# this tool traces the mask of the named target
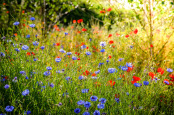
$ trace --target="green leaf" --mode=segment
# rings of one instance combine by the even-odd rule
[[[128,0],[129,3],[132,3],[134,1],[132,0]]]
[[[164,5],[165,1],[162,1],[162,5]]]

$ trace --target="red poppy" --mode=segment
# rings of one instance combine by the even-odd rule
[[[87,31],[87,29],[83,28],[82,31]]]
[[[111,46],[114,48],[115,48],[115,46]]]
[[[130,67],[128,67],[127,72],[128,72],[132,71],[134,66]]]
[[[112,37],[112,33],[111,35],[110,33],[108,37]]]
[[[73,23],[76,23],[76,20],[73,20]]]
[[[152,43],[151,45],[150,43],[150,47],[153,47]]]
[[[124,36],[127,38],[130,36],[128,35]]]
[[[101,11],[100,12],[100,13],[104,13],[107,12],[103,10]]]
[[[84,73],[83,71],[83,75],[88,76],[90,73],[87,69]]]
[[[61,43],[56,43],[56,46],[59,46],[60,44]]]
[[[172,78],[172,80],[169,80],[173,82],[174,82],[174,74],[170,74],[170,76],[169,74],[170,78]]]
[[[157,71],[157,72],[161,74],[161,75],[164,74],[164,70],[162,68],[158,68]]]
[[[134,76],[133,77],[134,81],[140,81],[141,79],[141,78]]]
[[[36,54],[32,52],[32,55],[34,55]]]
[[[24,14],[25,12],[23,9],[22,13]]]
[[[116,36],[120,36],[120,34],[116,33]]]
[[[83,22],[83,19],[80,19],[76,21],[79,23]]]
[[[111,87],[115,85],[116,82],[111,80],[109,81],[108,82]]]
[[[26,55],[30,56],[32,54],[29,52],[28,51]]]
[[[111,11],[112,9],[113,8],[108,8],[107,11]]]
[[[76,59],[79,60],[80,60],[80,58]]]
[[[96,76],[96,73],[92,73],[92,76]]]
[[[107,56],[109,57],[110,60],[111,58],[111,56]]]
[[[126,76],[123,75],[121,75],[119,76],[124,78]]]
[[[149,72],[149,77],[150,75],[152,79],[153,81],[153,79],[156,74],[152,73],[154,72]]]
[[[119,94],[115,94],[115,98],[119,98],[121,96]]]
[[[109,44],[113,44],[114,42],[115,41],[111,40],[110,39]]]
[[[97,82],[94,82],[95,87],[100,86],[101,86],[101,83]]]
[[[17,33],[14,33],[14,36],[17,36]]]
[[[80,46],[86,45],[85,44],[83,41]]]
[[[88,49],[89,49],[89,47],[85,47]]]
[[[78,31],[76,32],[80,34],[81,32],[82,31]]]
[[[6,81],[8,78],[7,76],[4,77]]]
[[[6,11],[6,13],[9,13],[9,11]]]
[[[6,5],[6,3],[3,3],[3,5]]]
[[[137,34],[138,33],[138,29],[135,29],[134,32],[134,34]]]

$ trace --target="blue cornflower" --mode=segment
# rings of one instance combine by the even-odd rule
[[[101,49],[100,52],[105,52],[105,49]]]
[[[84,103],[84,107],[89,108],[91,105],[91,103],[87,101]]]
[[[68,35],[68,33],[66,32],[63,34]]]
[[[60,62],[61,60],[61,58],[56,58],[55,60],[56,62]]]
[[[35,24],[30,24],[29,26],[33,28],[35,27]]]
[[[94,72],[95,74],[99,74],[100,72],[100,70]]]
[[[89,89],[82,89],[82,93],[88,93],[89,91]]]
[[[29,79],[26,75],[25,79]]]
[[[129,92],[125,92],[127,93],[125,94],[129,96]]]
[[[134,46],[130,46],[131,50]]]
[[[28,95],[29,94],[29,90],[27,89],[23,91],[22,94],[24,96]]]
[[[98,97],[96,96],[92,96],[90,97],[91,101],[97,101]]]
[[[165,80],[164,83],[168,85],[169,85],[169,82]]]
[[[86,52],[86,55],[91,55],[91,52]]]
[[[45,47],[46,46],[43,46],[39,47],[43,50]]]
[[[89,41],[92,41],[92,38],[89,38]]]
[[[121,61],[125,58],[119,58],[118,61]]]
[[[106,42],[100,42],[100,46],[104,47],[105,45],[106,47]]]
[[[96,110],[95,110],[93,114],[94,115],[100,115],[100,111]]]
[[[128,67],[124,66],[123,66],[120,68],[124,71],[127,71],[128,69]]]
[[[7,84],[3,87],[6,89],[7,89],[11,86]]]
[[[22,48],[23,50],[27,50],[29,47],[27,45],[23,45]]]
[[[107,64],[109,61],[110,60],[106,60]]]
[[[84,76],[79,76],[79,80],[83,80],[84,78]]]
[[[36,19],[33,17],[31,17],[30,20],[33,21]]]
[[[67,52],[67,55],[71,55],[72,53],[71,52]]]
[[[80,109],[78,108],[77,108],[73,111],[76,113],[80,113]]]
[[[34,46],[38,46],[39,42],[36,41],[34,42],[33,43]]]
[[[33,61],[37,61],[39,59],[35,58],[34,57]]]
[[[62,53],[66,53],[66,51],[62,49],[58,50]]]
[[[19,22],[14,22],[13,25],[17,26],[18,24],[19,26]]]
[[[45,71],[44,74],[46,76],[50,75],[52,73],[49,71]]]
[[[23,113],[28,115],[31,114],[31,111],[27,111],[26,113],[26,111]]]
[[[54,87],[54,84],[52,83],[51,82],[50,87]]]
[[[12,112],[14,108],[13,106],[6,106],[5,110],[8,112]]]
[[[95,76],[91,77],[93,79],[97,79],[99,77],[93,77]]]
[[[134,86],[139,87],[140,87],[140,84],[138,83],[134,83]]]
[[[83,115],[90,115],[90,113],[88,112],[84,112]]]
[[[128,67],[132,67],[133,66],[132,63],[126,63],[127,68]]]
[[[15,51],[19,52],[21,51],[17,48],[15,48]]]
[[[168,73],[169,72],[173,72],[173,69],[169,68],[167,68]]]
[[[104,104],[99,104],[97,105],[98,109],[104,109]]]
[[[65,78],[67,81],[71,79],[69,76]]]
[[[77,57],[73,56],[72,58],[73,60],[77,60]]]
[[[82,45],[81,48],[81,49],[85,49],[86,47],[86,45]]]
[[[147,81],[143,81],[144,86],[145,85],[148,85],[150,83]]]
[[[104,104],[106,101],[106,99],[104,98],[100,98],[99,101]]]
[[[35,37],[37,38],[38,36],[36,33]]]
[[[81,100],[76,103],[79,105],[84,105],[85,101]]]
[[[45,69],[49,70],[52,70],[52,67],[49,66]]]
[[[30,38],[30,35],[26,35],[26,38]]]
[[[20,74],[25,75],[27,73],[24,71],[20,71]]]
[[[115,99],[118,104],[120,100],[118,99],[120,98],[115,98]]]
[[[0,56],[5,57],[5,54],[1,52],[0,54],[2,54]]]
[[[99,67],[105,63],[99,63],[98,67],[99,65]]]
[[[114,68],[108,68],[108,72],[111,73],[117,72],[118,71]]]

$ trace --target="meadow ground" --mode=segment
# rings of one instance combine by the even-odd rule
[[[36,115],[48,115],[52,114],[59,115],[72,115],[76,114],[91,115],[154,115],[174,115],[174,71],[174,61],[173,59],[174,53],[173,49],[174,39],[168,39],[173,37],[173,27],[168,28],[167,32],[162,29],[158,29],[154,30],[154,40],[153,44],[150,44],[149,39],[149,29],[146,34],[141,27],[134,28],[124,27],[125,31],[116,31],[113,29],[109,31],[104,27],[94,24],[90,28],[85,24],[83,19],[75,20],[66,27],[56,25],[48,32],[46,37],[42,35],[44,23],[41,23],[33,17],[29,17],[28,19],[21,19],[21,22],[14,22],[12,35],[2,36],[0,43],[0,76],[0,115],[8,114],[13,115],[29,114]],[[153,57],[150,52],[152,48],[154,52]],[[110,12],[111,8],[106,11]]]

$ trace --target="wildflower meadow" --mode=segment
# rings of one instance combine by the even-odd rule
[[[77,115],[75,114],[84,115],[173,115],[174,113],[174,26],[174,0],[70,0],[1,0],[0,3],[0,60],[0,115]]]

